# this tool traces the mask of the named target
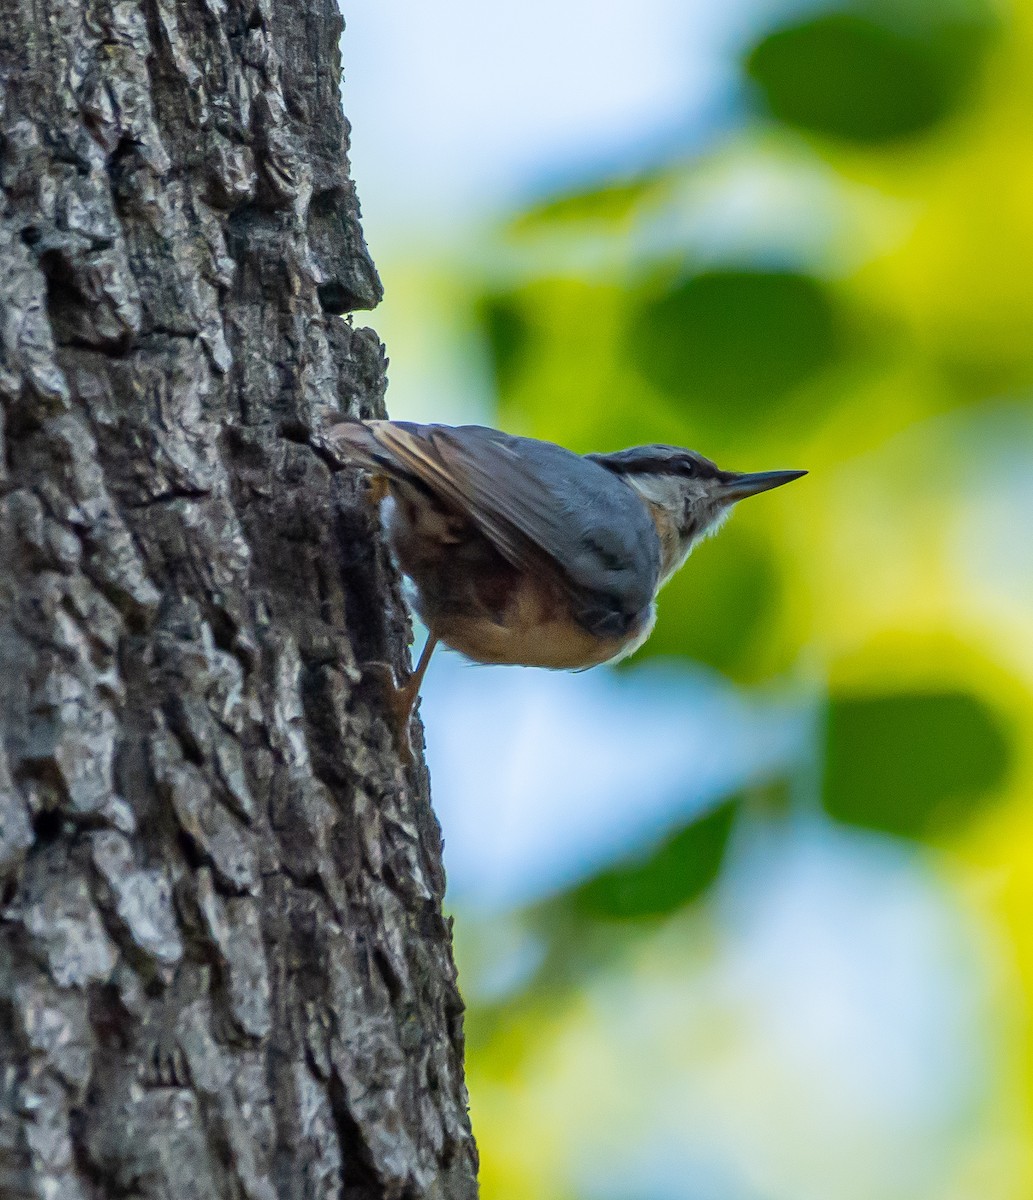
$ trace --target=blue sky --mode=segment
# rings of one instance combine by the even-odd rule
[[[348,8],[344,41],[345,109],[353,123],[353,169],[374,254],[391,251],[388,238],[447,233],[461,242],[474,224],[556,184],[640,162],[675,136],[697,143],[714,123],[725,121],[736,90],[734,55],[748,29],[756,32],[756,14],[763,0],[727,0],[720,4],[641,0],[633,6],[587,0],[498,0],[490,5],[471,0],[426,5],[409,0],[355,0]]]

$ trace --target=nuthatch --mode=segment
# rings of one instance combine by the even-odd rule
[[[793,469],[744,474],[725,470],[693,451],[666,445],[644,445],[615,453],[580,455],[556,445],[479,426],[446,426],[377,420],[339,424],[330,431],[328,441],[342,456],[382,478],[391,501],[386,530],[398,565],[415,587],[415,609],[430,633],[418,665],[395,699],[396,714],[404,730],[435,645],[439,640],[477,662],[575,669],[586,668],[630,654],[646,640],[655,622],[655,597],[700,539],[719,528],[736,501],[793,481],[807,472]]]

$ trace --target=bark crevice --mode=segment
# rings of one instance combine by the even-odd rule
[[[461,1012],[442,901],[441,838],[429,804],[425,771],[401,764],[383,710],[384,666],[401,671],[409,627],[395,576],[361,487],[320,445],[321,432],[341,413],[383,416],[386,359],[377,335],[335,315],[375,306],[381,286],[362,239],[339,98],[341,18],[334,3],[47,0],[32,6],[0,0],[0,992],[0,1196],[35,1198],[457,1200],[476,1195],[476,1159],[463,1090]]]

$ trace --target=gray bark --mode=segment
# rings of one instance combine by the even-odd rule
[[[442,901],[441,845],[422,766],[406,768],[393,748],[377,661],[403,668],[407,625],[394,576],[359,484],[311,449],[332,413],[382,414],[386,359],[376,335],[335,315],[375,305],[380,286],[359,230],[338,87],[340,18],[331,0],[0,0],[0,978],[0,1198],[101,1198],[473,1198],[476,1161],[463,1088],[461,1012]]]

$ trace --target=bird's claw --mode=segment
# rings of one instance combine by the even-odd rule
[[[418,681],[412,679],[405,685],[399,685],[393,668],[386,662],[373,661],[362,664],[363,674],[375,679],[381,688],[384,710],[383,716],[391,731],[400,757],[409,766],[415,760],[410,734],[411,719],[418,689]]]

